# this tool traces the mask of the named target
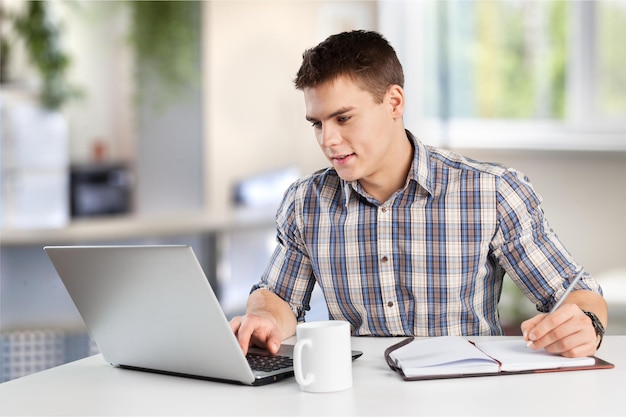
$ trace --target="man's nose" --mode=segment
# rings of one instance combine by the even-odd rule
[[[323,125],[321,133],[319,138],[321,146],[326,147],[331,147],[337,144],[341,141],[341,137],[338,129],[334,126],[327,124]]]

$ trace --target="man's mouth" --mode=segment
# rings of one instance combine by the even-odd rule
[[[336,155],[331,157],[332,160],[337,162],[340,163],[344,162],[349,158],[354,155],[356,154],[352,153],[350,154],[340,155]]]

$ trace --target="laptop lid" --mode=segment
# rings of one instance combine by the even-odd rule
[[[191,247],[182,245],[141,246],[48,246],[44,248],[106,361],[117,366],[181,375],[236,382],[251,385],[260,385],[293,375],[293,369],[254,374],[240,348],[217,299]],[[282,353],[290,348],[285,346]]]

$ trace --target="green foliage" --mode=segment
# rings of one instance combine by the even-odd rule
[[[136,58],[137,76],[140,84],[146,85],[146,81],[156,83],[157,87],[153,88],[149,96],[155,100],[154,104],[161,107],[168,102],[177,98],[193,84],[199,81],[200,77],[198,62],[200,44],[199,27],[200,29],[199,3],[195,1],[129,1],[132,13],[131,43],[134,48]],[[145,102],[149,94],[140,94],[138,98],[140,102]]]
[[[431,45],[428,54],[438,58],[434,64],[427,63],[427,77],[433,79],[438,76],[435,71],[442,71],[446,78],[441,78],[440,83],[449,80],[449,86],[439,85],[440,91],[435,88],[426,89],[427,109],[435,110],[438,101],[449,100],[450,105],[448,110],[452,117],[494,119],[563,119],[566,113],[566,81],[567,75],[569,15],[570,2],[562,1],[474,0],[470,1],[455,0],[443,2],[433,2],[435,11],[445,7],[445,13],[432,16],[427,27],[430,38],[444,37]],[[437,94],[450,94],[446,99]]]
[[[522,117],[533,106],[534,100],[532,85],[532,62],[528,59],[529,53],[525,37],[520,35],[524,33],[524,21],[522,16],[516,8],[507,8],[504,4],[499,6],[501,19],[498,23],[498,31],[501,42],[496,53],[500,62],[499,81],[500,85],[498,97],[498,113],[496,117],[511,118]],[[490,3],[497,5],[499,3]]]
[[[548,24],[550,47],[549,84],[551,89],[552,105],[551,112],[553,117],[561,119],[565,117],[566,113],[566,91],[568,56],[568,47],[567,43],[568,35],[568,7],[566,2],[562,1],[556,1],[548,3],[549,22]]]
[[[477,70],[477,98],[478,116],[488,118],[521,118],[538,117],[563,118],[565,114],[567,54],[567,1],[554,1],[542,3],[505,1],[501,2],[480,1],[475,3],[478,32],[475,40],[478,53],[475,63]],[[545,33],[539,26],[531,31],[534,16],[533,12],[546,13]],[[543,38],[544,47],[537,50],[534,38],[538,35]]]
[[[608,116],[614,118],[622,117],[626,111],[626,41],[626,3],[614,2],[602,2],[599,6],[600,27],[597,40],[598,64],[599,101],[602,107],[602,111]]]
[[[66,80],[66,72],[70,64],[70,59],[60,47],[60,27],[50,20],[47,9],[49,6],[47,1],[29,1],[24,15],[14,17],[14,27],[17,33],[23,39],[30,60],[42,77],[42,88],[40,94],[40,98],[43,106],[50,109],[59,109],[67,100],[80,95],[79,90],[69,84]]]

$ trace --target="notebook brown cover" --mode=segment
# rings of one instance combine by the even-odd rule
[[[593,365],[562,368],[557,368],[517,371],[505,371],[482,373],[442,374],[444,375],[431,375],[412,377],[407,377],[401,368],[396,365],[390,357],[390,353],[397,349],[410,343],[416,338],[410,337],[388,347],[384,353],[385,359],[389,367],[400,375],[404,380],[409,381],[457,378],[463,378],[489,376],[516,375],[521,374],[546,373],[553,372],[562,372],[586,370],[601,369],[609,369],[614,368],[614,364],[608,362],[604,360],[594,356],[595,362]]]

